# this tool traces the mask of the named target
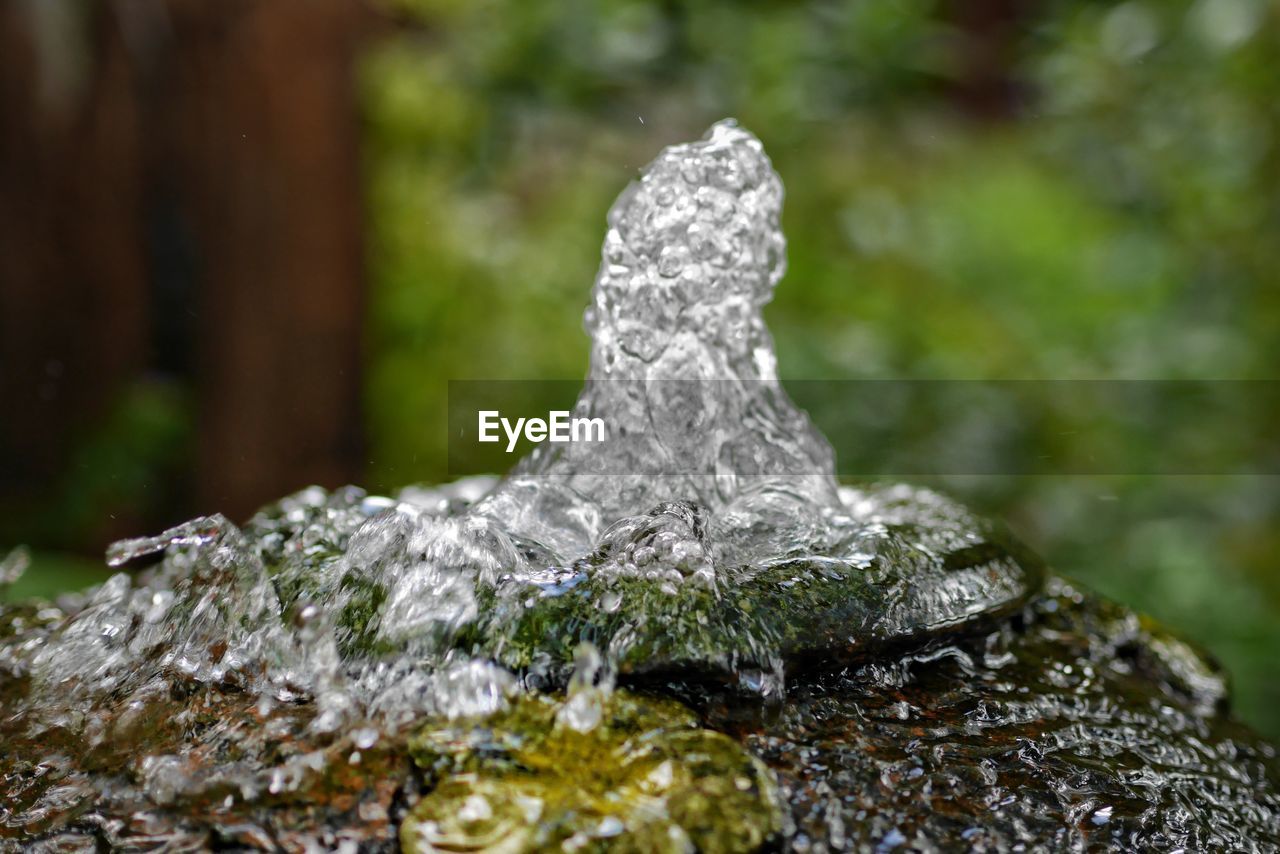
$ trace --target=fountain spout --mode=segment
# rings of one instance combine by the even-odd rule
[[[537,491],[527,479],[557,476],[557,487],[590,501],[604,525],[669,500],[693,501],[711,515],[710,524],[761,529],[811,524],[815,509],[837,505],[833,455],[826,440],[787,396],[778,382],[774,346],[761,313],[785,270],[785,240],[779,223],[784,189],[759,140],[730,119],[714,125],[701,141],[666,148],[621,195],[609,213],[609,227],[585,325],[592,338],[590,370],[575,412],[606,420],[611,438],[606,444],[541,446],[513,472],[514,489]]]

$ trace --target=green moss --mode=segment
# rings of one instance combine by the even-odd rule
[[[493,654],[508,667],[525,668],[547,657],[567,665],[579,643],[590,642],[607,651],[623,672],[683,667],[701,671],[732,670],[731,665],[741,657],[757,663],[776,649],[773,626],[760,617],[759,609],[739,611],[737,597],[690,582],[663,590],[663,585],[643,578],[589,576],[572,588],[552,595],[531,589],[531,597],[511,597],[518,607],[512,619],[494,619]],[[600,603],[611,598],[618,603],[613,611],[605,610]]]
[[[377,618],[387,595],[386,587],[377,581],[354,574],[348,574],[343,578],[340,586],[346,598],[346,603],[338,615],[339,641],[344,656],[357,652],[372,654],[392,651],[393,646],[377,640]]]
[[[587,851],[732,852],[755,850],[782,827],[772,776],[765,766],[724,734],[698,728],[692,712],[674,701],[588,688],[565,703],[544,695],[522,697],[509,710],[489,718],[431,725],[411,740],[410,751],[433,787],[401,826],[401,842],[406,851],[461,850],[519,852],[570,846]],[[572,726],[569,707],[576,702],[599,703],[600,723],[583,731]]]
[[[928,494],[876,495],[883,511],[895,519],[869,544],[865,563],[819,555],[801,556],[756,567],[728,569],[717,576],[713,587],[690,578],[678,583],[604,571],[584,563],[575,577],[553,586],[526,585],[503,591],[486,610],[486,626],[472,650],[515,670],[552,663],[566,669],[578,645],[586,641],[604,651],[622,674],[680,671],[731,680],[773,670],[782,661],[855,661],[890,646],[916,642],[1017,611],[1041,586],[1044,569],[1039,560],[998,526],[976,518],[955,505]]]

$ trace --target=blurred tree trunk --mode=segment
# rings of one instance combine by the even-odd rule
[[[363,321],[361,192],[353,68],[362,28],[360,8],[354,3],[286,0],[248,4],[230,26],[222,1],[174,2],[171,71],[162,78],[163,126],[172,129],[171,150],[161,159],[175,166],[163,194],[191,190],[185,206],[195,233],[210,236],[201,247],[203,285],[197,309],[199,335],[198,500],[201,508],[244,516],[263,501],[314,482],[332,486],[359,479],[361,336]]]
[[[73,57],[62,63],[51,59],[59,25],[74,32],[75,20],[40,19],[41,10],[31,4],[7,3],[0,7],[0,220],[0,498],[0,512],[7,514],[44,496],[67,466],[69,450],[87,420],[103,412],[122,383],[145,364],[147,345],[147,285],[140,216],[141,171],[137,104],[132,93],[132,69],[113,32],[100,29],[85,31],[82,48],[96,56],[92,73],[77,74]]]
[[[1040,0],[948,0],[940,5],[940,16],[953,26],[959,38],[950,94],[956,104],[967,114],[980,120],[997,121],[1015,118],[1031,96],[1020,69],[1019,45],[1025,43],[1026,31],[1038,17],[1046,11],[1046,4]]]
[[[73,446],[98,422],[123,386],[146,371],[171,376],[195,389],[197,435],[194,486],[179,505],[159,508],[155,518],[127,518],[128,534],[196,512],[221,511],[240,519],[264,501],[313,482],[333,486],[359,478],[361,333],[363,323],[362,214],[354,65],[368,22],[357,0],[123,0],[86,6],[66,0],[25,0],[0,7],[0,182],[0,423],[0,509],[25,502],[60,476]],[[51,39],[46,16],[57,7],[65,15],[58,25],[81,41]]]

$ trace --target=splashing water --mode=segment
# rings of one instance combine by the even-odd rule
[[[821,508],[838,506],[832,453],[825,439],[792,404],[778,382],[773,345],[760,313],[785,270],[785,241],[779,225],[783,189],[758,140],[729,122],[714,126],[705,141],[667,149],[613,207],[586,326],[592,337],[591,368],[577,411],[606,419],[614,430],[635,439],[598,446],[579,444],[541,446],[516,470],[519,474],[559,475],[608,522],[674,498],[694,502],[709,516],[710,536],[723,550],[751,552],[753,524],[790,532]],[[680,473],[654,483],[642,462],[651,458],[677,460]],[[634,475],[592,475],[607,462],[610,471],[635,471]]]
[[[655,724],[655,755],[626,742],[639,777],[584,777],[591,825],[564,823],[546,811],[574,806],[539,781],[530,781],[474,743],[490,715],[537,726],[502,749],[518,752],[524,736],[586,754],[627,731],[617,717],[657,715],[648,701],[613,692],[614,678],[679,691],[722,731],[738,728],[796,801],[837,797],[836,765],[803,768],[803,732],[840,728],[812,706],[843,702],[840,721],[859,721],[876,690],[899,690],[908,680],[886,681],[903,649],[933,649],[923,661],[947,660],[952,636],[981,627],[1009,647],[1015,626],[1045,607],[1041,564],[996,527],[933,492],[900,486],[858,490],[836,485],[830,447],[778,383],[773,347],[760,313],[785,271],[781,184],[756,137],[726,121],[701,141],[666,149],[613,206],[586,326],[592,337],[591,366],[576,413],[604,418],[627,441],[541,446],[504,479],[472,478],[439,487],[410,487],[392,499],[311,487],[263,509],[241,529],[217,514],[109,549],[113,567],[159,555],[159,562],[137,575],[119,574],[84,596],[0,609],[0,738],[9,753],[0,763],[9,803],[0,809],[0,840],[305,848],[395,844],[395,824],[406,818],[403,844],[429,850],[487,834],[510,851],[567,839],[594,846],[625,831],[668,840],[671,849],[748,850],[779,831],[798,849],[814,845],[813,814],[781,821],[770,805],[774,783],[758,760],[673,712]],[[1188,749],[1224,696],[1220,679],[1190,653],[1156,658],[1181,665],[1146,692],[1187,716],[1187,727],[1148,720],[1178,749]],[[614,808],[621,790],[637,804],[693,797],[714,813],[715,794],[755,817],[731,827],[691,813],[631,820]],[[790,710],[775,735],[730,713],[745,691]],[[698,783],[698,760],[682,766],[671,744],[696,742],[739,787]],[[1264,826],[1279,814],[1266,772],[1252,771],[1252,826]],[[968,672],[976,686],[1006,697],[999,656]],[[1147,821],[1168,839],[1188,839],[1195,820],[1169,812]],[[870,822],[863,832],[840,830],[828,843],[886,841],[899,829]],[[1265,764],[1275,756],[1236,738],[1208,747]],[[861,668],[841,689],[813,688],[808,672],[842,673]],[[951,687],[948,725],[963,728],[970,695]],[[23,563],[15,556],[0,563],[0,589]],[[857,817],[830,805],[830,828]],[[450,759],[418,781],[428,755]],[[465,730],[468,746],[431,742]],[[528,810],[496,803],[515,792]],[[1026,714],[1023,722],[1054,714],[1046,705]],[[789,674],[800,674],[799,693],[786,691]],[[641,474],[663,460],[669,475]],[[845,733],[851,744],[885,745]],[[435,792],[413,807],[418,788]],[[547,695],[569,686],[563,703]],[[1160,759],[1177,772],[1177,754]]]

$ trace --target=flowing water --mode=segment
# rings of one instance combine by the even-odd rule
[[[1052,576],[1004,531],[937,494],[904,486],[855,489],[836,484],[829,445],[778,384],[773,347],[760,313],[785,271],[781,183],[755,137],[725,121],[699,142],[667,148],[613,206],[586,325],[593,341],[589,374],[574,413],[606,421],[611,442],[540,446],[504,479],[475,478],[386,497],[309,488],[266,508],[241,527],[215,515],[109,549],[108,563],[135,568],[84,594],[0,608],[0,846],[69,849],[108,847],[477,850],[818,850],[881,847],[1276,847],[1280,831],[1274,750],[1228,719],[1224,680],[1202,656],[1165,632]],[[22,568],[19,555],[0,563],[0,587]]]

